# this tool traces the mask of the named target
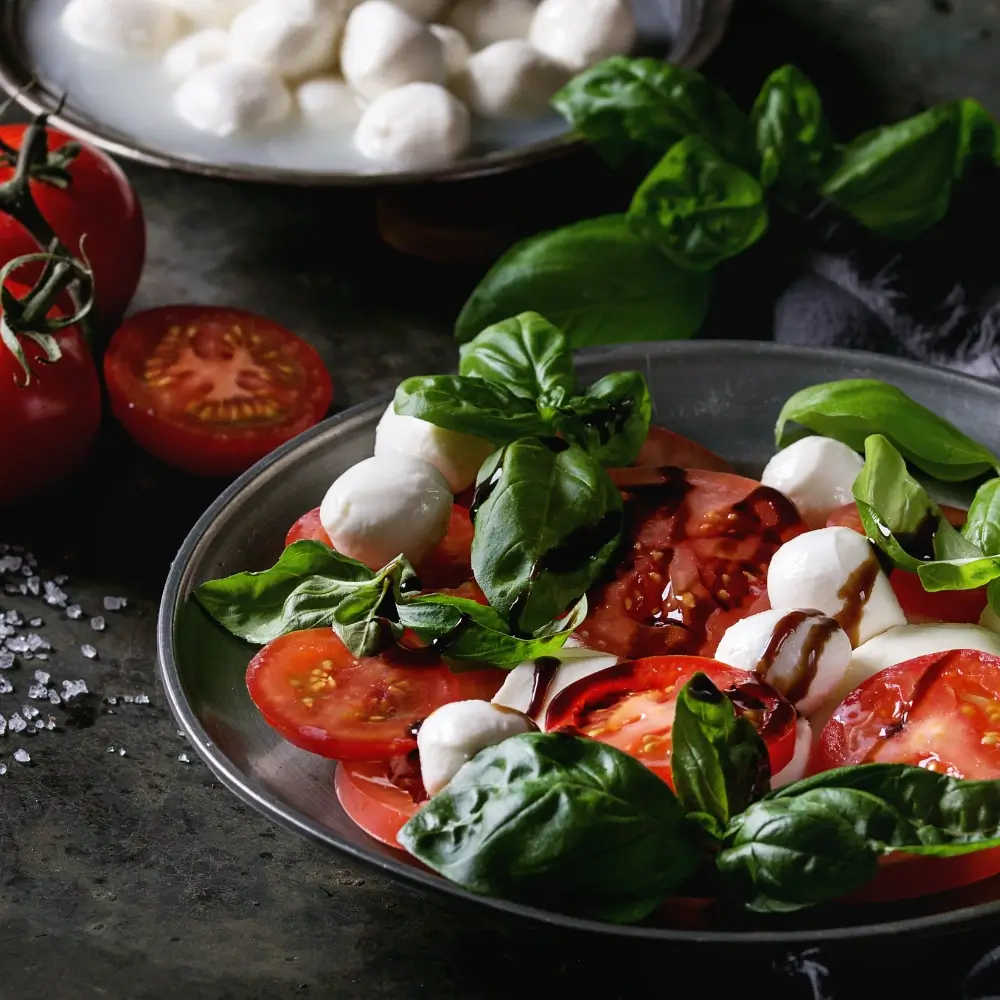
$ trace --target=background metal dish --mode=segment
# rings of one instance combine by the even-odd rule
[[[179,155],[143,143],[73,106],[71,93],[62,111],[56,112],[63,94],[44,78],[36,79],[37,69],[31,65],[24,43],[23,19],[32,0],[4,0],[0,5],[0,85],[30,113],[51,112],[53,124],[77,138],[92,143],[117,156],[153,166],[229,180],[313,186],[374,186],[462,180],[502,173],[556,157],[582,145],[582,141],[569,132],[558,137],[467,159],[434,170],[361,173],[332,171],[322,172],[253,166],[207,161]],[[661,21],[672,37],[668,55],[671,62],[691,68],[700,66],[721,40],[733,0],[639,0],[646,6],[662,9]]]
[[[512,913],[561,926],[664,941],[785,944],[875,939],[899,933],[953,928],[1000,913],[1000,877],[967,889],[895,906],[825,908],[781,918],[751,920],[740,914],[720,914],[718,928],[708,931],[605,925],[468,894],[365,835],[342,812],[331,787],[334,764],[291,747],[266,725],[249,700],[244,682],[245,667],[254,649],[220,630],[186,599],[193,588],[206,579],[270,565],[280,552],[286,530],[300,514],[319,503],[332,479],[372,453],[375,426],[389,399],[382,397],[325,422],[269,456],[227,489],[196,524],[173,564],[162,599],[158,629],[159,669],[172,709],[194,747],[225,786],[268,817],[324,845],[347,852],[404,879]],[[576,368],[588,382],[610,372],[633,368],[645,372],[653,392],[655,420],[718,451],[744,472],[757,473],[773,452],[773,425],[782,403],[793,391],[816,382],[849,377],[873,377],[890,381],[999,452],[1000,427],[994,419],[1000,402],[1000,389],[974,379],[900,360],[858,352],[815,350],[742,342],[631,344],[581,353]]]

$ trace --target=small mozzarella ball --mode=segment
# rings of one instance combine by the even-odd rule
[[[164,67],[168,74],[177,79],[187,78],[207,66],[222,62],[227,58],[229,49],[227,32],[220,28],[206,28],[182,39],[170,47],[164,55]]]
[[[183,83],[174,96],[174,108],[181,118],[196,129],[224,137],[238,132],[275,124],[288,116],[292,106],[292,98],[279,76],[263,65],[228,61],[207,66],[191,76]]]
[[[403,168],[429,167],[449,162],[465,151],[471,140],[471,124],[468,108],[442,87],[429,83],[412,83],[381,95],[367,107],[355,132],[354,141],[359,152],[370,160]]]
[[[772,607],[805,607],[817,610],[838,620],[856,647],[893,626],[905,624],[906,620],[887,577],[879,566],[874,550],[866,538],[846,527],[829,527],[803,533],[780,547],[774,555],[768,568],[767,585],[769,601]],[[861,590],[867,586],[867,600]]]
[[[418,563],[445,536],[452,510],[453,498],[446,481],[434,467],[422,459],[396,453],[369,458],[350,468],[332,484],[320,506],[320,519],[336,551],[378,570],[402,553],[412,564]]]
[[[744,670],[758,673],[765,681],[788,697],[795,697],[794,704],[800,715],[807,716],[820,707],[840,684],[850,666],[852,650],[848,636],[833,618],[814,612],[784,608],[764,611],[736,622],[726,630],[713,658]]]
[[[528,37],[533,45],[550,57],[562,63],[576,74],[612,56],[626,54],[634,47],[637,34],[635,20],[628,0],[542,0],[533,19]]]
[[[396,6],[412,16],[424,21],[432,21],[440,14],[445,5],[443,0],[393,0]]]
[[[454,77],[465,69],[471,55],[471,48],[463,35],[452,27],[446,25],[430,24],[429,31],[441,42],[448,78]]]
[[[775,790],[800,780],[805,777],[811,755],[813,742],[813,729],[808,720],[801,718],[797,721],[796,732],[796,741],[792,759],[784,768],[771,778],[771,789]]]
[[[182,31],[182,19],[175,10],[154,0],[72,0],[63,11],[60,20],[62,28],[73,41],[82,46],[111,53],[145,53],[163,51]]]
[[[166,3],[197,25],[209,27],[227,27],[236,15],[249,4],[250,0],[165,0]]]
[[[481,438],[449,430],[417,418],[397,414],[391,403],[377,426],[374,452],[376,456],[398,453],[419,457],[433,465],[446,479],[453,493],[460,493],[474,483],[482,463],[495,449],[491,443]]]
[[[620,660],[616,656],[598,652],[579,646],[570,646],[571,638],[565,647],[548,659],[558,660],[558,664],[549,676],[544,695],[537,709],[531,715],[537,724],[544,728],[545,713],[553,699],[563,690],[572,684],[615,665]],[[518,666],[509,672],[502,686],[493,699],[493,703],[525,713],[529,710],[539,668],[533,660]]]
[[[432,712],[422,723],[417,733],[417,742],[422,780],[428,794],[433,797],[444,788],[465,764],[484,748],[498,744],[511,737],[534,731],[536,727],[528,717],[519,712],[485,701],[471,700],[446,704]]]
[[[336,61],[336,46],[343,22],[332,13],[320,12],[310,17],[308,12],[285,4],[285,0],[260,0],[237,15],[230,29],[230,45],[232,53],[239,58],[264,64],[286,77],[298,77],[328,69]]]
[[[386,0],[367,0],[351,13],[345,28],[341,53],[341,68],[347,82],[364,97],[370,100],[412,82],[443,83],[447,77],[444,49],[437,36],[424,24]]]
[[[1000,633],[1000,617],[992,608],[990,604],[987,604],[980,617],[979,622],[980,626],[995,632]]]
[[[333,129],[348,125],[353,126],[360,119],[363,108],[363,102],[355,92],[343,81],[334,77],[321,77],[306,82],[300,85],[296,92],[296,100],[303,118],[316,128]]]
[[[864,465],[863,458],[844,444],[831,438],[811,436],[802,439],[775,454],[765,468],[760,480],[764,485],[778,490],[791,500],[810,527],[816,528],[823,527],[832,511],[853,501],[852,486]]]
[[[478,50],[503,40],[527,37],[537,8],[536,0],[458,0],[448,16],[448,23],[464,35],[473,49]]]
[[[564,66],[551,60],[523,40],[508,40],[495,43],[470,57],[466,70],[453,81],[453,90],[473,111],[486,117],[507,118],[537,118],[548,112],[550,99],[568,80],[570,75]]]

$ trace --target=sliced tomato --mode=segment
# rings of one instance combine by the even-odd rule
[[[654,425],[650,427],[645,441],[634,463],[635,466],[654,467],[674,466],[684,468],[730,473],[734,471],[731,465],[719,456],[693,441],[665,428]]]
[[[316,507],[303,515],[292,525],[286,536],[285,543],[286,547],[298,541],[305,540],[318,541],[332,548],[332,543],[320,520],[320,508]]]
[[[417,770],[409,782],[400,780],[399,761],[387,762],[358,762],[338,764],[335,777],[335,789],[339,802],[349,817],[368,835],[388,846],[399,848],[397,834],[404,824],[416,813],[426,796]],[[404,764],[409,758],[403,758],[404,770],[412,770]]]
[[[900,854],[894,854],[880,860],[880,870],[876,878],[862,889],[843,898],[841,902],[866,904],[914,898],[943,892],[969,885],[1000,874],[1000,848],[994,848],[951,857],[929,857]]]
[[[274,322],[240,310],[197,306],[170,306],[130,316],[113,337],[104,358],[104,371],[113,412],[132,437],[145,449],[170,465],[195,474],[230,475],[243,471],[266,454],[319,421],[330,407],[333,391],[330,378],[318,354],[310,345]]]
[[[676,653],[712,655],[726,629],[739,619],[768,608],[766,581],[768,564],[779,545],[808,529],[793,506],[783,495],[752,480],[725,473],[669,468],[616,470],[624,474],[620,486],[626,490],[626,555],[615,570],[615,578],[590,593],[591,612],[579,632],[584,645],[628,657]]]
[[[754,675],[707,658],[676,655],[644,658],[619,664],[570,685],[555,697],[546,712],[545,729],[569,732],[607,743],[633,756],[671,784],[672,730],[678,693],[696,672],[704,672],[732,700],[737,711],[751,719],[767,745],[772,773],[777,773],[790,762],[794,754],[797,716],[793,707],[775,690]]]
[[[931,592],[926,591],[915,573],[894,569],[890,576],[892,587],[909,622],[914,623],[934,622],[977,623],[987,603],[986,587],[971,590]],[[827,520],[827,526],[847,526],[861,534],[865,534],[855,503],[850,503],[834,511]],[[953,526],[960,527],[964,525],[968,511],[948,506],[942,506],[942,511]]]

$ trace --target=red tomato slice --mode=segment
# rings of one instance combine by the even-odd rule
[[[237,309],[172,305],[131,316],[112,338],[103,363],[112,409],[132,437],[145,449],[170,465],[195,474],[230,475],[241,472],[275,448],[323,419],[332,399],[332,384],[319,356],[310,345],[275,323]]]
[[[647,437],[633,465],[647,467],[661,467],[668,466],[730,473],[734,471],[731,465],[719,456],[693,441],[665,428],[654,425],[650,427]]]
[[[1000,874],[1000,847],[952,857],[927,857],[899,854],[894,854],[880,860],[879,874],[870,884],[842,899],[841,902],[865,904],[915,898],[943,892],[971,884]]]
[[[399,780],[396,760],[391,763],[373,762],[338,763],[335,778],[335,788],[338,799],[347,814],[365,833],[384,844],[399,849],[397,835],[402,826],[417,812],[419,805],[426,797],[417,771],[415,775],[415,785],[419,786],[419,792]]]
[[[914,623],[933,622],[978,623],[981,614],[987,603],[986,587],[963,591],[945,591],[932,593],[925,590],[916,574],[894,568],[890,576],[892,587],[909,622]],[[850,528],[861,534],[865,534],[855,503],[850,503],[834,511],[827,520],[827,526],[842,526]],[[967,519],[967,511],[954,507],[942,506],[942,511],[953,526],[962,527]]]
[[[755,675],[703,657],[678,656],[649,657],[616,665],[568,686],[555,697],[546,712],[545,729],[567,731],[612,745],[641,761],[671,785],[672,728],[678,693],[694,673],[703,672],[731,698],[739,713],[750,717],[767,745],[773,774],[788,765],[794,755],[797,715],[793,707],[776,691],[759,680]]]
[[[332,543],[320,520],[320,508],[316,507],[303,515],[292,525],[286,536],[285,543],[286,547],[298,541],[305,540],[318,541],[332,548]]]
[[[670,468],[617,470],[627,479],[626,524],[627,554],[615,571],[615,579],[590,593],[591,612],[579,632],[585,645],[629,658],[674,653],[712,655],[725,630],[737,620],[767,608],[766,578],[769,561],[781,544],[806,530],[806,526],[787,497],[752,480],[726,473]]]

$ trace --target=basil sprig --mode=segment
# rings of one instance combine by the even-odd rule
[[[565,617],[545,624],[533,635],[515,637],[497,612],[474,601],[445,594],[415,592],[419,586],[415,572],[402,555],[377,572],[314,541],[302,540],[287,547],[274,567],[260,572],[246,572],[201,584],[193,594],[198,603],[228,632],[254,644],[265,644],[282,635],[299,630],[331,626],[354,656],[372,656],[392,645],[409,628],[427,643],[433,642],[445,659],[513,667],[528,660],[558,652],[586,615],[586,599],[581,597]]]

